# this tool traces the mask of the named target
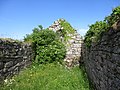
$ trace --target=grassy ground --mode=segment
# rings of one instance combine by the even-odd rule
[[[70,70],[65,68],[61,65],[56,64],[52,63],[51,64],[41,65],[36,65],[36,64],[31,66],[31,67],[23,71],[17,76],[13,77],[14,78],[9,81],[6,80],[6,84],[4,86],[0,87],[0,90],[90,90],[90,88],[88,80],[86,77],[86,75],[83,71],[83,70],[78,67],[75,67],[71,69]]]

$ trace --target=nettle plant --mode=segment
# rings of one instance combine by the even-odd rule
[[[43,63],[51,63],[55,61],[59,61],[60,62],[64,59],[66,52],[65,46],[60,40],[59,35],[57,35],[54,31],[46,29],[39,28],[41,29],[36,28],[32,31],[34,32],[30,35],[27,35],[25,39],[24,40],[28,41],[32,41],[33,51],[34,49],[35,55],[35,62],[42,64]]]

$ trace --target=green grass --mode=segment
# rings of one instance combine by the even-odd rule
[[[58,64],[52,63],[51,64],[41,65],[37,65],[35,64],[33,65],[29,68],[23,71],[18,75],[12,78],[10,81],[6,82],[6,84],[1,87],[0,86],[0,90],[90,90],[90,88],[88,80],[86,77],[86,75],[83,71],[83,70],[78,67],[75,67],[71,69],[67,69],[63,66]]]

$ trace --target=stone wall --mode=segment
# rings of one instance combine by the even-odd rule
[[[83,41],[81,36],[79,36],[81,35],[76,32],[78,31],[75,31],[75,33],[71,35],[71,39],[69,39],[66,45],[67,45],[66,48],[67,51],[66,56],[64,60],[66,64],[68,67],[72,67],[78,65],[79,65],[79,63],[81,55],[81,49]]]
[[[0,39],[0,82],[7,78],[9,78],[18,73],[19,73],[20,70],[30,65],[32,60],[32,50],[30,45],[28,44],[24,44],[21,42],[17,42],[13,40],[6,40]]]
[[[101,42],[95,43],[93,43],[90,49],[86,48],[83,44],[82,51],[83,49],[82,55],[83,61],[85,64],[85,66],[88,76],[95,87],[96,90],[120,90],[120,29],[118,30],[113,30],[113,28],[111,28],[111,30],[103,35],[100,41]]]
[[[65,42],[67,52],[66,55],[65,59],[64,60],[67,67],[72,67],[76,65],[79,65],[79,61],[81,56],[81,47],[83,40],[80,34],[75,30],[75,32],[71,34],[68,34],[69,37],[71,37],[67,42],[66,44]],[[50,26],[49,27],[48,29],[52,30],[56,32],[60,32],[60,31],[64,30],[64,27],[61,26],[61,21],[67,22],[63,19],[59,19],[56,21]],[[62,35],[61,38],[64,44],[64,39],[63,41],[64,37]]]

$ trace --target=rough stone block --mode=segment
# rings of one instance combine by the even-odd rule
[[[117,67],[116,69],[118,74],[120,74],[120,67]]]
[[[4,66],[3,62],[0,62],[0,70],[4,68]]]
[[[12,66],[13,66],[13,61],[10,61],[4,64],[6,65],[3,67],[8,68]]]

